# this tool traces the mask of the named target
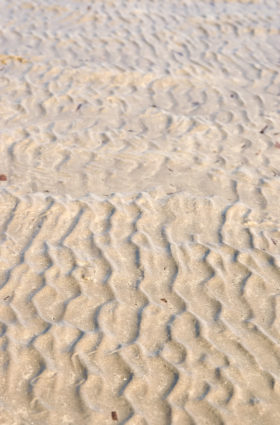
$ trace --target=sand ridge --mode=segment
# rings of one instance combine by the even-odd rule
[[[0,103],[0,174],[6,177],[0,180],[0,423],[7,425],[107,424],[158,425],[278,425],[280,420],[279,279],[280,214],[278,205],[280,161],[279,1],[176,1],[170,2],[125,0],[87,1],[5,1],[1,2]]]

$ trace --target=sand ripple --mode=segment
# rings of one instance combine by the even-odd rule
[[[0,423],[7,425],[109,424],[154,425],[278,425],[280,421],[280,327],[280,274],[279,270],[280,222],[279,202],[280,184],[280,146],[279,1],[178,1],[169,2],[125,0],[99,1],[5,1],[1,1],[0,103],[0,150],[1,154],[0,183]]]

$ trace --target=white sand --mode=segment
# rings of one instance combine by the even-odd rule
[[[223,425],[279,425],[280,421],[280,207],[280,0],[239,1],[79,0],[2,0],[0,4],[0,173],[8,178],[0,182],[0,338],[0,425]]]

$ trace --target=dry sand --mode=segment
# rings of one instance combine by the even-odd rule
[[[1,325],[0,378],[0,425],[280,425],[280,210],[279,205],[280,183],[280,0],[239,1],[153,0],[52,0],[1,0],[0,12],[0,174],[5,175],[0,182],[0,321]]]

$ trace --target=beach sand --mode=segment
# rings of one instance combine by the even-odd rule
[[[280,183],[280,0],[228,1],[90,0],[46,1],[1,0],[0,9],[0,208],[0,425],[276,425],[280,424],[280,210],[279,205]]]

